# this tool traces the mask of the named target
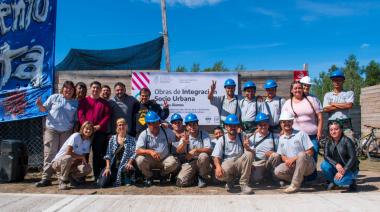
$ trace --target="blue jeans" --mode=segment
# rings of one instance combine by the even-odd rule
[[[317,136],[315,135],[309,135],[309,137],[310,139],[313,144],[313,152],[314,150],[313,158],[316,164],[317,164],[318,155],[319,149],[319,144],[317,138]],[[318,175],[317,172],[317,170],[315,170],[311,175],[305,176],[305,181],[312,181],[316,179]]]
[[[338,186],[342,187],[343,186],[347,186],[351,185],[356,178],[358,174],[358,171],[354,172],[348,171],[346,171],[345,175],[339,180],[334,179],[335,174],[337,173],[337,169],[327,161],[325,160],[324,160],[321,165],[321,169],[325,177],[328,181],[333,182]]]

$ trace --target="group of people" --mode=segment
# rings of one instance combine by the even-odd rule
[[[173,114],[168,122],[164,121],[169,115],[169,107],[166,101],[162,107],[150,98],[150,90],[146,88],[141,89],[139,101],[127,94],[124,83],[116,83],[114,87],[115,96],[110,99],[111,89],[95,81],[90,84],[90,95],[86,96],[87,91],[85,83],[79,83],[75,86],[70,80],[64,83],[60,93],[52,95],[43,104],[39,98],[36,103],[40,111],[47,112],[46,127],[44,134],[44,167],[41,181],[35,185],[39,187],[51,185],[51,175],[56,172],[59,182],[59,189],[69,189],[83,183],[86,175],[93,171],[96,184],[102,187],[136,184],[139,178],[145,186],[150,187],[156,178],[162,185],[171,179],[179,188],[195,185],[202,188],[214,182],[225,182],[227,191],[236,190],[235,183],[238,178],[241,192],[245,194],[254,193],[251,186],[267,178],[283,188],[287,181],[291,184],[284,189],[284,193],[292,193],[299,190],[304,180],[314,180],[317,176],[316,167],[319,149],[318,140],[324,135],[322,112],[328,112],[328,133],[330,140],[325,148],[325,158],[320,167],[327,181],[327,188],[331,189],[336,186],[344,186],[351,190],[356,190],[356,179],[358,172],[358,162],[351,138],[353,133],[349,113],[354,101],[353,91],[343,91],[344,73],[340,70],[336,70],[329,75],[333,83],[333,91],[325,94],[323,104],[314,96],[309,93],[312,82],[308,76],[290,84],[290,99],[277,96],[277,83],[273,80],[267,80],[264,85],[266,96],[256,96],[256,84],[250,80],[243,85],[243,96],[235,95],[236,83],[231,78],[224,82],[225,96],[215,96],[216,81],[212,82],[208,98],[211,105],[217,107],[222,125],[214,129],[214,140],[210,137],[208,132],[200,129],[198,118],[196,114],[191,113],[182,118],[180,114]],[[92,167],[87,158],[92,148]]]

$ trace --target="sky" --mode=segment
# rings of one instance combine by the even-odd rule
[[[167,16],[171,65],[172,70],[179,66],[186,66],[189,70],[193,63],[199,63],[202,68],[211,67],[216,61],[223,61],[226,67],[233,69],[241,63],[248,70],[300,70],[306,62],[309,66],[310,76],[315,77],[322,71],[327,71],[330,66],[334,64],[341,66],[350,54],[354,54],[359,61],[359,65],[367,65],[370,60],[380,61],[380,1],[358,0],[333,1],[289,0],[167,0]],[[145,42],[158,37],[162,31],[160,0],[58,0],[57,18],[56,51],[55,64],[62,61],[71,48],[88,49],[108,49],[125,47]],[[160,68],[165,69],[164,56]]]

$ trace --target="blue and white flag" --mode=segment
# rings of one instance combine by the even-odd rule
[[[4,122],[31,118],[46,115],[39,111],[35,103],[38,97],[42,97],[43,100],[52,94],[54,82],[55,31],[56,25],[56,0],[0,0],[0,122]]]

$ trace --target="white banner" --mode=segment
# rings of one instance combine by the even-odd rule
[[[184,118],[189,113],[193,113],[197,115],[200,125],[219,125],[219,114],[217,108],[211,105],[208,98],[209,89],[213,80],[217,80],[216,87],[215,96],[225,95],[224,86],[224,81],[229,78],[233,79],[238,84],[238,73],[224,73],[176,73],[154,72],[132,72],[132,95],[139,99],[139,90],[144,87],[151,89],[151,98],[157,101],[162,106],[164,100],[168,101],[170,113],[168,120],[169,122],[171,114],[178,113]],[[237,88],[235,92],[237,95]]]

